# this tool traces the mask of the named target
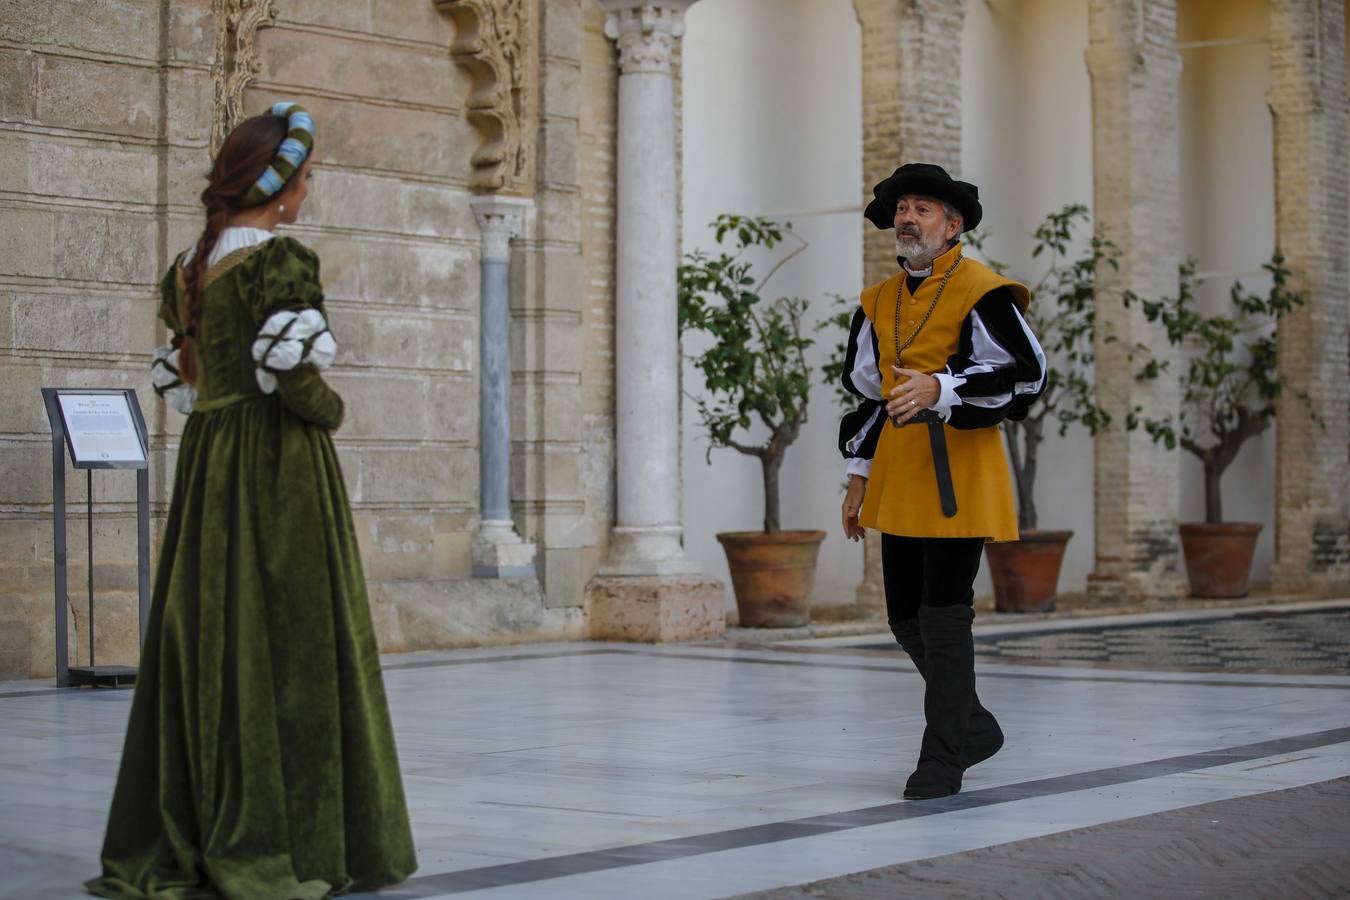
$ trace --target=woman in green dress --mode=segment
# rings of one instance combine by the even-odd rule
[[[245,121],[224,141],[203,196],[208,223],[196,247],[179,256],[162,282],[160,316],[173,334],[173,346],[156,353],[155,388],[190,415],[184,428],[134,700],[102,855],[103,875],[86,886],[104,897],[300,899],[398,883],[417,867],[349,502],[330,434],[343,420],[343,402],[320,375],[336,349],[326,328],[318,258],[298,241],[271,234],[275,225],[295,222],[307,192],[314,123],[295,104],[279,104],[268,113]]]

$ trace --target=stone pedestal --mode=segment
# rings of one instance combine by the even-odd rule
[[[466,578],[445,580],[373,581],[368,586],[370,607],[375,634],[382,652],[406,652],[539,641],[579,640],[586,637],[582,612],[579,608],[554,609],[547,607],[538,579],[531,577],[502,577],[490,579]]]
[[[524,541],[516,532],[511,520],[488,520],[480,523],[474,534],[471,548],[472,558],[472,569],[474,577],[504,577],[531,576],[535,574],[534,562],[536,550],[535,543]]]
[[[591,639],[656,643],[721,637],[725,632],[725,587],[719,580],[708,575],[651,576],[599,576],[588,584],[585,606],[588,634]]]

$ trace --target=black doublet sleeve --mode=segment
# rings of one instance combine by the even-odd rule
[[[1032,403],[1044,392],[1046,384],[1046,362],[1043,350],[1016,305],[1012,292],[1001,286],[979,300],[963,323],[956,353],[949,360],[944,373],[953,377],[955,398],[947,421],[953,428],[972,429],[996,425],[1005,419],[1020,420],[1025,417]]]
[[[839,448],[843,458],[871,460],[886,420],[881,392],[881,378],[877,367],[878,349],[875,330],[861,308],[855,311],[850,327],[841,381],[844,389],[860,399],[859,405],[842,417],[839,430]]]

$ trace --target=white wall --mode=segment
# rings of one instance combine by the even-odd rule
[[[715,248],[707,224],[720,212],[783,216],[811,246],[773,278],[768,295],[802,296],[812,301],[809,326],[829,314],[829,292],[855,296],[861,285],[861,108],[860,29],[850,0],[702,0],[688,10],[684,50],[684,152],[683,249]],[[782,524],[785,529],[826,529],[813,600],[818,604],[851,603],[862,571],[861,547],[844,541],[837,521],[844,474],[836,445],[837,408],[827,387],[815,389],[802,435],[787,453],[781,479]],[[761,529],[763,502],[759,461],[730,450],[714,450],[711,466],[704,463],[706,444],[695,406],[686,398],[683,409],[684,529],[686,550],[708,571],[730,581],[716,532]],[[683,372],[686,392],[701,389],[700,373],[687,363]],[[809,357],[817,371],[834,339],[830,334]]]
[[[1181,0],[1178,6],[1178,39],[1182,49],[1181,132],[1183,253],[1197,258],[1199,273],[1211,275],[1199,283],[1199,305],[1208,312],[1231,311],[1228,292],[1236,277],[1249,289],[1265,292],[1271,282],[1260,268],[1274,250],[1274,186],[1272,122],[1265,98],[1270,84],[1267,0]],[[1275,437],[1273,427],[1248,443],[1223,477],[1224,518],[1230,521],[1261,521],[1265,526],[1259,539],[1252,577],[1256,583],[1268,581],[1273,554]],[[1183,521],[1204,521],[1203,469],[1194,456],[1183,454],[1181,512]],[[1214,41],[1240,42],[1227,46],[1193,46]]]
[[[1034,283],[1045,270],[1042,262],[1031,257],[1033,228],[1048,214],[1070,203],[1092,204],[1091,87],[1084,58],[1088,40],[1086,0],[969,0],[962,47],[962,178],[978,185],[985,213],[980,231],[986,234],[988,255],[1008,265],[1009,275]],[[1074,530],[1068,550],[1060,583],[1061,592],[1082,591],[1093,564],[1093,493],[1092,442],[1085,429],[1078,428],[1062,439],[1052,432],[1042,446],[1036,495],[1040,528]],[[979,594],[990,590],[986,571],[975,586]]]

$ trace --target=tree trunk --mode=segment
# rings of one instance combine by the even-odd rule
[[[763,475],[765,511],[764,528],[765,533],[775,533],[780,531],[779,482],[779,474],[783,457],[782,453],[776,454],[765,453],[761,458]]]
[[[1038,524],[1038,512],[1035,504],[1034,487],[1037,474],[1038,452],[1039,446],[1043,439],[1042,419],[1026,419],[1021,425],[1025,433],[1025,452],[1019,477],[1019,530],[1035,530]]]
[[[1221,483],[1222,467],[1215,459],[1207,459],[1204,463],[1206,523],[1215,524],[1222,522]]]
[[[1019,422],[1006,422],[1004,426],[1005,436],[1013,471],[1018,503],[1018,522],[1020,531],[1036,529],[1038,517],[1034,499],[1034,487],[1038,446],[1041,441],[1041,420],[1026,419]]]

